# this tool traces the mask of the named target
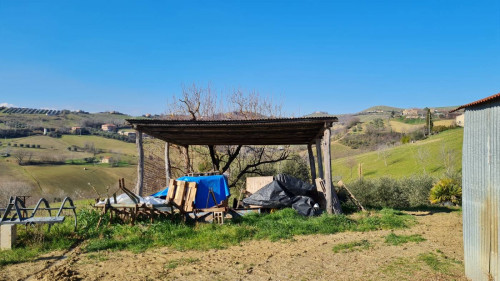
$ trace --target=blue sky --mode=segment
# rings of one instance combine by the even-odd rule
[[[459,105],[500,92],[500,1],[264,1],[16,1],[0,0],[0,102],[26,107],[69,109],[82,109],[93,112],[108,110],[116,110],[136,115],[146,113],[161,113],[166,111],[167,102],[173,94],[179,94],[183,84],[211,85],[219,91],[240,88],[281,99],[289,114],[297,116],[316,111],[335,113],[357,112],[373,105],[388,105],[400,107]]]

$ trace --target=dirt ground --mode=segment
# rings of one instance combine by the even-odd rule
[[[126,251],[104,251],[96,253],[82,253],[78,247],[67,253],[52,253],[32,262],[8,266],[0,269],[0,280],[466,280],[463,270],[462,220],[460,212],[410,212],[417,218],[418,224],[408,229],[393,231],[397,235],[419,234],[427,240],[417,243],[411,242],[396,246],[385,244],[385,237],[391,231],[349,232],[326,235],[297,236],[291,241],[274,242],[266,241],[250,241],[223,250],[193,251],[180,252],[165,248],[156,249],[137,254]],[[371,248],[335,253],[332,249],[334,245],[361,240],[369,240]]]

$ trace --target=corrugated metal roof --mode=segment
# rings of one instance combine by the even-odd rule
[[[339,120],[335,117],[308,117],[306,118],[291,118],[269,119],[247,120],[169,120],[135,119],[127,119],[128,122],[133,125],[134,129],[165,141],[181,145],[276,145],[309,144],[322,135],[323,130]]]
[[[497,93],[497,94],[487,97],[483,99],[472,102],[468,104],[463,105],[449,112],[451,113],[467,107],[479,105],[484,103],[492,101],[500,98],[500,93]]]
[[[125,120],[131,124],[151,124],[188,125],[225,125],[252,124],[256,124],[293,123],[306,123],[310,122],[315,123],[320,122],[338,122],[338,117],[301,117],[299,118],[279,118],[257,119],[247,119],[213,120],[189,120],[167,119],[127,119]]]

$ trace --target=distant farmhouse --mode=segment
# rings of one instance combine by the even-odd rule
[[[117,130],[117,126],[113,124],[109,124],[109,123],[107,124],[103,124],[101,127],[101,128],[103,131],[114,132]]]
[[[136,132],[134,131],[122,131],[124,130],[120,131],[117,133],[124,136],[128,136],[130,140],[131,139],[135,139],[136,137]]]
[[[112,159],[112,157],[108,156],[106,156],[102,158],[101,163],[106,164],[107,164],[111,163]]]
[[[81,134],[82,130],[82,128],[80,127],[72,127],[71,130],[72,133],[75,134]]]
[[[419,118],[419,109],[415,108],[411,108],[413,109],[407,109],[403,110],[403,116],[406,118],[411,119],[415,119]]]
[[[465,121],[465,115],[464,113],[455,117],[455,123],[457,126],[464,127]]]

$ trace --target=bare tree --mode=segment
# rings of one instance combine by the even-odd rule
[[[424,148],[420,148],[417,150],[416,157],[416,158],[419,164],[422,166],[424,174],[426,174],[426,165],[429,159],[430,155],[430,153],[428,149]]]
[[[274,102],[271,98],[263,97],[256,91],[246,92],[240,89],[235,89],[231,92],[227,94],[223,93],[217,94],[209,85],[206,87],[199,87],[194,84],[189,87],[183,87],[182,93],[180,97],[174,97],[168,107],[166,118],[171,119],[207,120],[219,120],[226,119],[243,120],[267,118],[276,118],[282,116],[282,105]],[[216,146],[210,145],[207,153],[200,152],[205,157],[210,158],[214,170],[224,173],[231,172],[230,186],[235,186],[237,182],[249,173],[260,174],[262,165],[275,163],[287,159],[289,155],[289,148],[278,150],[273,147],[233,145]],[[178,147],[180,153],[181,148]]]
[[[17,160],[19,165],[23,165],[32,161],[33,153],[34,152],[23,149],[18,149],[12,154],[15,159]]]
[[[347,157],[345,162],[346,166],[350,168],[350,177],[352,180],[353,173],[353,169],[357,164],[357,162],[355,158],[351,156],[349,156]]]
[[[448,175],[452,175],[455,170],[455,164],[457,156],[457,154],[455,150],[454,149],[450,149],[443,143],[441,147],[441,152],[440,150],[441,158],[443,161],[443,165],[445,169],[445,174]]]
[[[380,145],[377,149],[378,157],[383,159],[384,163],[386,167],[388,166],[387,161],[387,159],[390,155],[390,151],[388,145]]]

